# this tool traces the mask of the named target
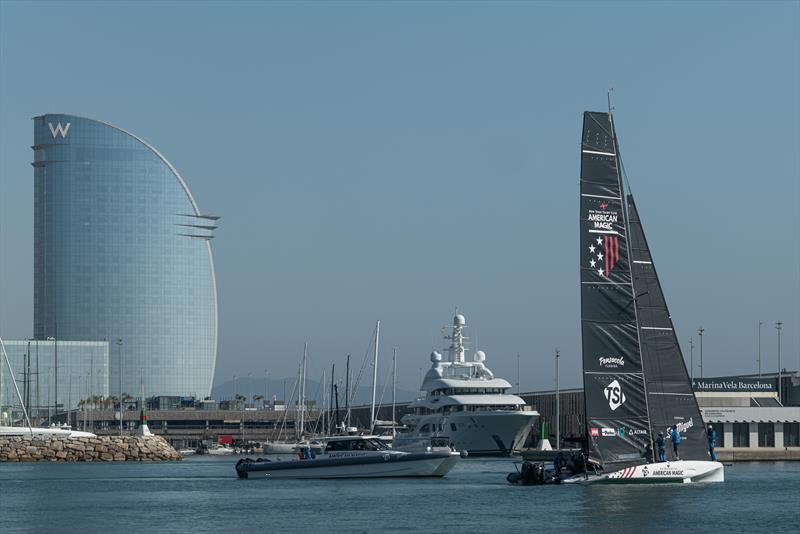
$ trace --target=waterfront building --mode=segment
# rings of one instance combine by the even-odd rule
[[[694,380],[695,394],[705,422],[713,425],[717,435],[717,452],[721,460],[737,460],[800,459],[800,372],[784,373],[781,378],[781,395],[783,402],[779,400],[777,373],[754,375],[720,377]]]
[[[781,376],[781,403],[778,397],[778,373],[748,375],[695,379],[693,387],[705,423],[713,425],[718,437],[717,455],[723,460],[745,460],[800,459],[800,372],[790,372],[784,371]],[[584,398],[582,389],[560,390],[560,425],[563,439],[584,434]],[[553,391],[520,394],[525,401],[536,409],[546,423],[552,440],[555,427],[555,395]],[[538,436],[534,435],[534,443]]]
[[[18,386],[31,418],[42,420],[59,410],[75,409],[81,400],[91,397],[105,397],[109,395],[109,344],[105,341],[8,340],[2,340]],[[11,377],[4,361],[0,361],[0,410],[12,414],[14,419],[21,417],[20,407]],[[56,376],[58,381],[58,400],[55,399],[55,384]],[[56,373],[56,360],[58,364],[58,373]]]
[[[65,114],[47,114],[34,118],[34,337],[39,340],[96,340],[108,339],[110,351],[108,386],[111,394],[139,394],[141,381],[147,394],[206,397],[210,394],[217,352],[217,296],[211,242],[218,217],[201,213],[182,175],[154,147],[132,133],[101,121]],[[63,374],[59,366],[59,399]]]

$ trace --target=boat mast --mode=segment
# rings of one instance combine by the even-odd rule
[[[331,377],[331,382],[329,403],[329,407],[328,426],[327,435],[332,435],[333,431],[334,423],[336,423],[335,419],[338,419],[338,406],[336,406],[336,412],[334,412],[334,401],[335,379],[335,364],[336,363],[332,364]]]
[[[302,440],[304,431],[305,394],[306,381],[307,359],[307,342],[304,343],[303,359],[301,369],[300,393],[299,398],[300,402],[299,423],[299,439]]]
[[[625,244],[630,272],[630,281],[631,293],[633,297],[633,305],[635,324],[636,324],[637,344],[641,356],[642,353],[641,333],[640,335],[638,312],[636,304],[636,291],[633,278],[633,270],[630,266],[633,259],[632,251],[630,242],[632,234],[631,229],[627,198],[623,188],[622,164],[620,148],[616,134],[613,115],[613,107],[611,103],[611,95],[613,87],[608,90],[607,96],[609,109],[609,115],[610,131],[615,154],[616,164],[616,170],[620,193],[621,209],[624,215],[625,233]],[[647,416],[648,435],[653,437],[653,431],[650,414],[649,402],[644,364],[644,359],[642,356],[641,361],[642,382]],[[650,462],[655,462],[655,451],[650,446]],[[630,188],[628,183],[628,194],[630,194]]]
[[[375,424],[375,418],[377,378],[379,347],[380,323],[380,319],[376,323],[373,369],[372,393],[370,427],[370,433],[373,433]]]
[[[350,354],[348,354],[346,360],[346,366],[345,389],[345,414],[346,426],[351,426],[351,420],[350,397]]]
[[[395,427],[396,397],[396,363],[397,349],[396,346],[393,350],[393,356],[392,360],[393,364],[392,381],[392,436],[394,437],[396,433]]]

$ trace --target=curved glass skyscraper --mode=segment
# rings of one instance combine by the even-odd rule
[[[141,378],[147,395],[174,395],[203,397],[210,394],[217,352],[217,298],[213,258],[210,243],[218,217],[202,214],[181,175],[155,148],[129,132],[100,121],[64,114],[49,114],[34,118],[34,335],[36,339],[77,340],[109,340],[109,390],[113,395],[122,392],[137,395]]]

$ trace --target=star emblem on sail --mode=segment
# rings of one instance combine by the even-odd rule
[[[593,237],[589,245],[589,267],[596,270],[598,275],[608,277],[609,273],[619,261],[619,238],[616,234]]]
[[[624,392],[622,392],[621,386],[616,379],[605,387],[604,394],[611,410],[614,411],[625,403],[626,399]]]

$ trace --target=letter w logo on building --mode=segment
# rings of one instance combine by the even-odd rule
[[[71,124],[67,122],[65,126],[58,122],[55,126],[51,123],[47,123],[51,132],[53,138],[56,139],[59,134],[61,135],[62,139],[66,137]]]

